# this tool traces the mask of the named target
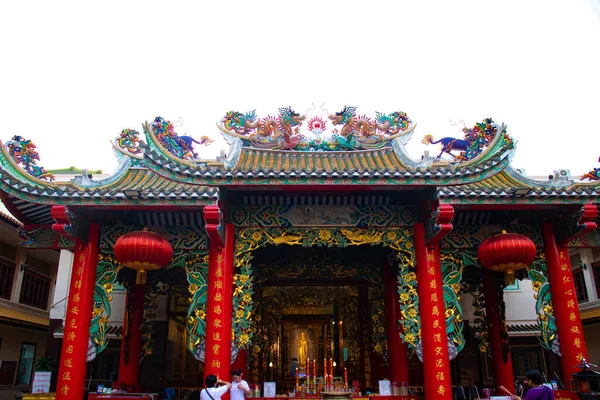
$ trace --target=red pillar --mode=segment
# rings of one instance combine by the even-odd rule
[[[233,273],[233,260],[235,240],[235,234],[233,225],[227,224],[225,229],[225,240],[224,247],[219,248],[210,240],[209,247],[208,290],[206,325],[206,346],[205,375],[213,374],[224,380],[229,380],[229,375],[231,363],[232,317]]]
[[[241,369],[243,375],[247,375],[247,350],[243,349],[240,349],[237,358],[231,366],[231,370],[234,370]]]
[[[580,370],[574,366],[581,362],[582,358],[588,357],[573,279],[568,249],[557,245],[554,234],[553,223],[544,223],[543,232],[549,284],[560,345],[562,378],[566,386],[572,374]]]
[[[430,248],[426,247],[424,227],[423,223],[416,223],[414,230],[414,235],[416,262],[416,272],[418,285],[419,305],[421,324],[421,337],[423,352],[424,392],[428,399],[447,400],[452,400],[450,368],[447,343],[444,306],[439,248],[437,245]]]
[[[63,340],[58,375],[56,400],[83,399],[84,393],[87,355],[89,339],[89,331],[92,314],[93,301],[98,255],[98,246],[100,227],[92,222],[90,226],[87,245],[77,243],[73,262]]]
[[[140,284],[133,285],[131,296],[127,297],[127,305],[124,318],[125,324],[124,336],[122,340],[118,381],[115,386],[131,387],[136,391],[142,390],[139,384],[139,374],[142,344],[142,335],[140,327],[143,323],[145,287],[145,285]],[[131,308],[130,315],[130,319],[128,319],[128,309]],[[130,343],[125,343],[127,339]]]
[[[495,277],[494,271],[487,269],[483,269],[483,283],[485,299],[486,313],[491,350],[493,370],[494,384],[496,388],[502,385],[514,394],[514,381],[512,361],[510,353],[508,351],[507,360],[505,363],[502,347],[503,343],[500,331],[507,328],[501,322],[501,311],[498,296],[498,283]]]
[[[398,290],[398,286],[396,278],[392,273],[392,267],[388,262],[384,267],[384,289],[386,309],[386,324],[388,348],[388,363],[391,382],[404,382],[408,383],[408,362],[406,345],[400,340],[398,320],[400,315],[398,311],[399,307]]]

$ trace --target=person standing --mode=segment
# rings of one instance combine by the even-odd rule
[[[231,372],[233,382],[231,387],[230,394],[230,400],[244,400],[245,398],[250,396],[251,392],[248,383],[242,379],[242,373],[241,369],[237,369],[232,371]]]
[[[203,389],[200,394],[200,400],[220,400],[221,398],[232,386],[230,382],[223,381],[217,378],[215,375],[211,374],[206,377],[205,381],[206,385],[206,389]]]
[[[523,398],[519,396],[513,396],[513,400],[554,400],[554,395],[552,390],[548,387],[542,384],[542,378],[541,373],[537,370],[528,370],[525,374],[524,384],[529,388]]]

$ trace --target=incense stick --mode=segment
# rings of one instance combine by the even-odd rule
[[[508,394],[512,396],[514,396],[514,394],[510,392],[507,388],[502,385],[500,385],[497,387],[501,390],[502,390]]]

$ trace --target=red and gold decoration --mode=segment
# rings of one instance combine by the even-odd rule
[[[536,247],[532,240],[522,234],[509,233],[504,230],[501,234],[495,235],[485,240],[479,248],[478,253],[479,260],[483,266],[492,270],[505,273],[505,285],[514,284],[515,278],[515,271],[525,268],[532,263],[536,255]]]
[[[114,248],[114,253],[117,260],[122,264],[137,271],[136,284],[145,284],[146,280],[146,271],[159,269],[167,265],[171,260],[173,256],[173,249],[169,242],[160,235],[156,233],[145,230],[130,232],[120,237],[116,242]]]
[[[234,227],[228,223],[225,227],[225,241],[221,243],[214,240],[209,240],[209,258],[207,298],[206,308],[207,312],[206,335],[205,375],[210,374],[223,377],[229,374],[231,363],[231,348],[234,334],[232,330],[233,307],[232,303],[233,291],[233,264],[235,240]],[[210,212],[205,209],[204,216],[207,226],[211,225],[216,228],[219,212]]]
[[[424,393],[433,393],[432,397],[441,400],[452,400],[452,394],[448,342],[446,331],[443,284],[441,270],[439,246],[428,247],[425,243],[425,233],[423,223],[417,223],[414,232],[415,252],[417,264],[416,272],[418,283],[419,304],[421,320],[421,337],[423,353]]]
[[[554,233],[554,226],[550,222],[543,225],[544,242],[545,246],[544,251],[546,257],[547,269],[553,308],[560,344],[562,377],[568,377],[579,371],[578,364],[588,357],[574,283],[570,260],[567,248],[557,245]]]
[[[100,228],[97,224],[91,224],[87,244],[78,243],[75,251],[73,263],[73,273],[71,278],[64,333],[57,379],[56,400],[62,400],[79,399],[83,398],[86,378],[88,345],[90,340],[90,325],[93,308],[94,290],[98,257],[98,243]]]

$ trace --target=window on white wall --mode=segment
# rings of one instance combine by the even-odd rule
[[[16,385],[28,385],[30,384],[33,367],[33,363],[35,355],[36,347],[36,343],[29,343],[23,342],[20,355],[18,371]]]
[[[585,282],[584,273],[582,267],[577,268],[573,269],[573,277],[576,293],[577,299],[579,303],[583,303],[589,301],[589,299]]]

